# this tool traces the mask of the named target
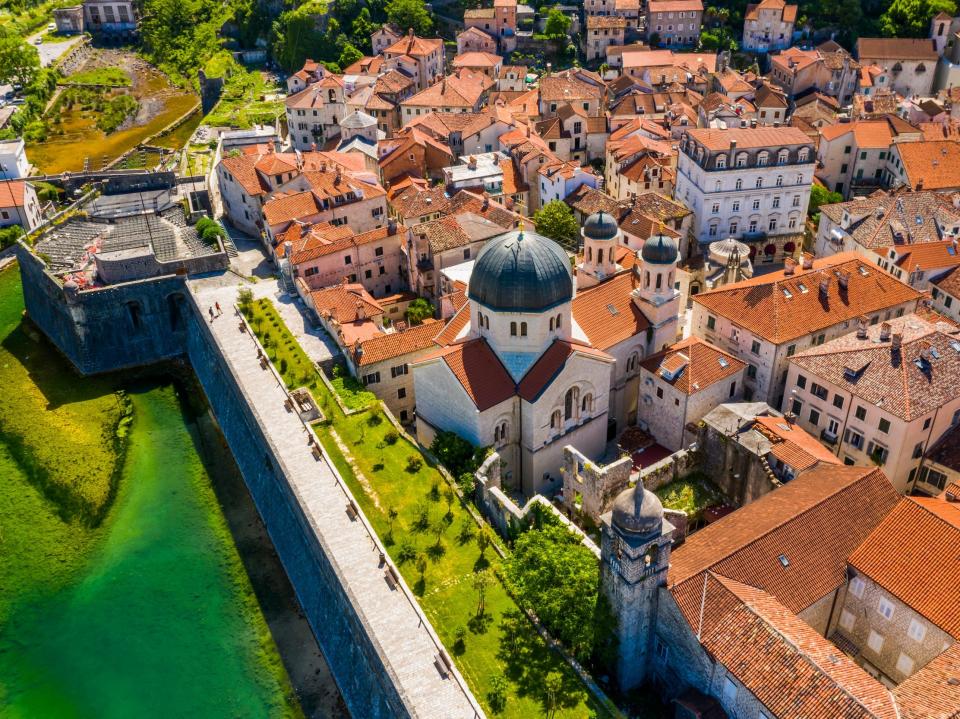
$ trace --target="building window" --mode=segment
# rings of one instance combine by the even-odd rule
[[[822,400],[826,400],[828,394],[828,390],[824,387],[814,382],[811,385],[811,394]]]
[[[847,442],[853,447],[861,450],[863,449],[864,437],[863,435],[853,430],[847,430]]]
[[[406,396],[406,388],[399,388],[397,393],[398,399],[404,399]]]
[[[862,406],[857,406],[855,410],[855,415],[856,419],[861,421],[865,420],[866,414],[866,409]]]
[[[515,322],[511,322],[510,325],[510,335],[513,336],[517,336],[517,323]]]
[[[380,375],[379,371],[369,374],[365,375],[363,378],[363,384],[366,385],[375,384],[380,382]]]
[[[752,378],[750,379],[755,379],[757,375],[757,370],[756,366],[752,364],[748,364],[747,369],[747,377]]]
[[[849,631],[853,629],[855,622],[855,615],[843,608],[839,621],[839,625],[844,629]]]
[[[763,187],[763,178],[759,176],[756,180],[755,184],[755,188],[759,189]]]
[[[910,657],[903,653],[901,653],[896,664],[897,671],[904,675],[910,676],[913,672],[914,666],[914,662]]]
[[[867,645],[874,653],[878,654],[881,652],[884,642],[884,636],[872,630],[870,630]]]
[[[806,388],[807,381],[805,375],[797,375],[797,384],[798,388],[802,389]]]
[[[742,189],[742,185],[743,183],[741,178],[736,179],[735,188],[736,190],[740,190]]]
[[[759,354],[760,350],[760,345],[759,341],[755,340],[753,340],[751,344],[751,351],[754,355]]]
[[[408,364],[402,364],[391,368],[391,377],[394,378],[408,374]]]
[[[820,413],[817,409],[811,408],[809,415],[809,421],[813,426],[818,426],[820,417]]]
[[[890,422],[886,419],[880,419],[878,426],[879,431],[885,434],[889,432],[890,426]]]
[[[706,324],[708,330],[715,330],[716,326],[716,317],[708,315],[707,320],[707,326]]]
[[[656,391],[656,395],[658,399],[662,399],[664,394],[662,388],[658,387]]]
[[[915,641],[922,642],[926,634],[926,628],[924,624],[916,618],[912,618],[908,630],[908,636]]]
[[[560,410],[556,410],[551,414],[550,427],[553,429],[558,429],[561,425],[562,422]]]
[[[566,392],[564,400],[564,419],[568,420],[573,419],[578,397],[579,391],[577,387],[572,387]]]
[[[877,610],[885,619],[890,620],[894,613],[894,604],[884,597],[879,598]]]
[[[521,322],[520,325],[520,332],[521,336],[527,336],[527,323],[525,322]]]
[[[865,583],[861,577],[855,577],[850,581],[849,588],[850,592],[857,598],[862,598],[865,587]]]

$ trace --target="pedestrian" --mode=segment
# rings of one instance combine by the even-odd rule
[[[222,310],[219,304],[219,302],[215,302],[215,305],[217,313],[218,316],[222,314]]]
[[[214,320],[214,311],[213,307],[209,307],[208,310],[210,317],[211,324]]]

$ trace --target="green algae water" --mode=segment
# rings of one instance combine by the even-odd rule
[[[21,451],[13,451],[0,425],[0,717],[296,717],[302,714],[212,488],[208,469],[196,449],[197,429],[169,384],[154,384],[128,391],[133,410],[117,494],[103,522],[95,528],[62,519],[58,507],[39,490]],[[31,358],[10,353],[22,310],[19,274],[15,268],[0,272],[0,382],[16,376]],[[87,379],[75,379],[79,403],[97,400],[83,389]],[[46,361],[63,363],[46,345]],[[62,463],[83,462],[83,457],[61,457]],[[4,385],[4,392],[17,392],[17,388]]]

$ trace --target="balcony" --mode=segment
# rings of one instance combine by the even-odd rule
[[[830,445],[835,445],[838,440],[838,435],[834,432],[827,429],[821,430],[820,438],[822,441]]]

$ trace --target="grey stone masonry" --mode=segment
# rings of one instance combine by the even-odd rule
[[[239,331],[240,319],[233,310],[237,286],[211,286],[189,281],[195,324],[188,339],[190,358],[246,480],[352,716],[376,719],[390,717],[468,718],[485,716],[463,679],[447,657],[434,630],[398,572],[392,575],[385,551],[350,492],[325,456],[316,456],[310,443],[313,430],[284,405],[289,396],[272,367],[262,367],[257,356],[257,343],[250,333]],[[210,323],[205,311],[218,301],[224,313]]]

